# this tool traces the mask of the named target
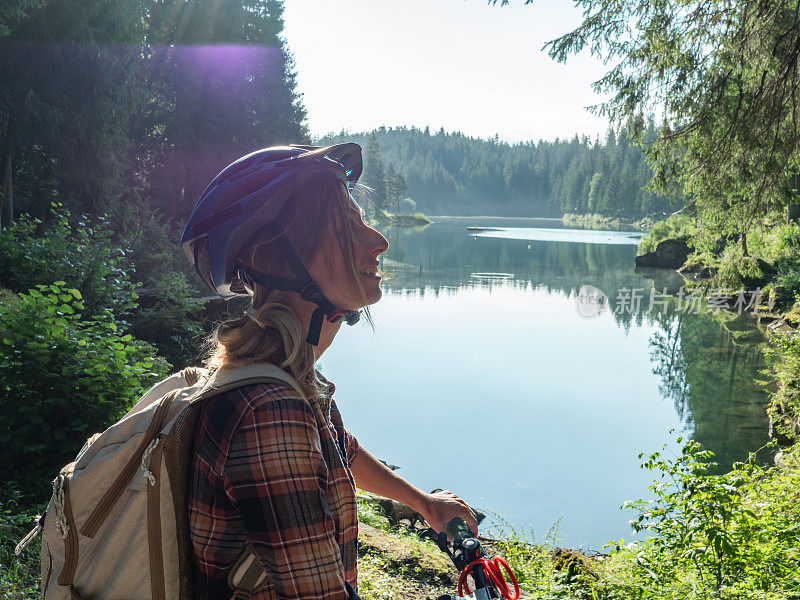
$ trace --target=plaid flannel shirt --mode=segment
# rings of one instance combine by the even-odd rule
[[[329,394],[306,402],[296,392],[279,383],[248,385],[217,396],[202,407],[194,431],[194,447],[189,504],[191,536],[195,555],[195,596],[207,600],[228,599],[232,596],[226,580],[233,564],[249,541],[266,572],[268,585],[253,596],[253,600],[283,599],[346,600],[345,579],[356,589],[358,526],[354,484],[349,467],[358,448],[357,439],[345,429],[332,395],[336,387],[325,378]]]

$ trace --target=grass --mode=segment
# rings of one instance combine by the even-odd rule
[[[565,213],[562,217],[562,222],[565,226],[576,227],[581,227],[591,229],[622,228],[628,229],[632,228],[646,230],[652,226],[654,220],[647,218],[635,221],[618,217],[611,217],[595,213],[583,214]]]
[[[400,227],[418,228],[419,227],[424,228],[433,222],[420,212],[412,213],[392,213],[379,209],[374,219],[377,225]]]
[[[14,547],[34,526],[36,516],[44,510],[45,506],[26,506],[19,493],[13,486],[4,486],[0,493],[0,598],[7,600],[33,600],[39,598],[40,574],[40,550],[41,538],[37,537],[19,556],[14,555]]]

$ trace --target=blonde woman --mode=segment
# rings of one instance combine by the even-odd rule
[[[345,428],[333,397],[334,385],[320,374],[314,364],[333,341],[343,322],[354,324],[362,314],[371,322],[367,307],[381,299],[378,257],[389,245],[380,233],[363,222],[360,210],[349,193],[361,173],[361,148],[354,143],[319,148],[300,146],[266,148],[241,158],[222,171],[204,191],[185,229],[182,245],[203,279],[223,298],[249,293],[253,305],[242,318],[220,324],[212,336],[208,366],[213,368],[263,362],[278,365],[295,378],[308,401],[290,387],[278,384],[247,385],[216,397],[203,406],[195,427],[189,504],[197,597],[212,600],[232,598],[230,575],[235,562],[248,551],[256,556],[266,576],[253,599],[356,599],[356,562],[357,522],[355,486],[395,499],[416,509],[436,531],[444,531],[446,522],[458,515],[477,531],[475,516],[465,502],[449,491],[427,494],[402,479],[369,454]]]

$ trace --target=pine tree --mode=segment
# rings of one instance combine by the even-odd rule
[[[231,161],[264,146],[308,142],[308,133],[303,123],[305,113],[296,90],[291,58],[286,51],[283,37],[283,3],[277,0],[250,0],[231,3],[226,0],[162,0],[154,4],[150,14],[151,37],[165,48],[156,53],[152,65],[153,85],[160,85],[174,98],[172,111],[168,113],[164,141],[166,155],[156,177],[166,188],[153,192],[154,196],[167,199],[166,212],[175,217],[185,217],[210,179]]]
[[[386,187],[385,172],[382,158],[376,135],[373,132],[367,139],[366,145],[363,158],[364,164],[363,172],[360,181],[370,189],[367,195],[367,199],[375,208],[382,209],[386,209]]]
[[[406,198],[408,186],[405,177],[401,171],[395,169],[392,163],[388,163],[385,171],[384,180],[385,178],[386,201],[387,207],[391,208],[396,213],[400,213],[400,202]]]
[[[123,190],[123,178],[129,145],[128,129],[134,111],[139,61],[139,45],[143,38],[142,16],[144,0],[121,0],[111,12],[105,0],[35,2],[17,0],[0,8],[0,34],[5,34],[0,53],[0,145],[2,153],[0,180],[5,224],[13,220],[12,200],[28,213],[47,218],[52,199],[57,196],[74,212],[102,213]]]

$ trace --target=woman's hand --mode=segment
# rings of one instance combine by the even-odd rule
[[[471,531],[477,535],[478,524],[474,513],[467,503],[449,490],[439,490],[426,495],[426,505],[420,512],[430,526],[438,532],[446,532],[446,524],[455,517],[459,517],[464,520]]]

